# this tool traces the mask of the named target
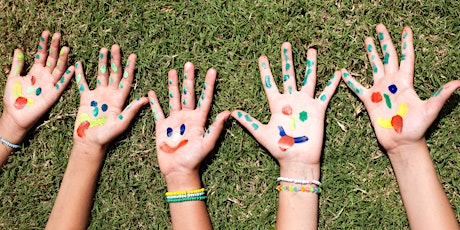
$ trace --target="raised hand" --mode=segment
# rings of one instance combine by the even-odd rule
[[[64,91],[72,76],[74,71],[73,65],[66,70],[69,51],[69,47],[62,47],[60,50],[60,34],[57,33],[52,36],[50,46],[48,49],[48,42],[50,35],[50,31],[44,31],[39,39],[38,50],[34,58],[34,64],[27,75],[21,76],[25,60],[24,53],[19,49],[15,50],[11,70],[7,80],[4,98],[4,109],[2,117],[8,120],[9,128],[25,134],[34,124],[37,121],[43,116],[58,99]]]
[[[93,90],[89,89],[84,73],[82,64],[80,62],[76,63],[76,80],[78,89],[81,97],[80,102],[80,106],[74,129],[74,137],[75,143],[93,144],[106,146],[126,129],[142,105],[148,103],[148,97],[138,98],[132,102],[123,110],[123,106],[130,91],[134,76],[134,72],[136,59],[136,55],[131,54],[126,62],[125,70],[123,71],[121,59],[120,49],[118,45],[113,45],[109,56],[107,48],[101,48],[99,55],[99,64],[97,82],[97,87]],[[110,64],[107,63],[110,57]]]
[[[169,98],[169,105],[170,115],[166,118],[162,110],[154,91],[149,92],[150,105],[152,109],[156,127],[155,131],[157,152],[160,169],[165,176],[176,173],[183,174],[194,173],[198,171],[198,167],[201,162],[213,148],[223,128],[225,120],[229,117],[230,111],[224,111],[218,114],[211,126],[205,131],[206,120],[211,106],[216,76],[216,69],[208,69],[201,94],[195,107],[194,65],[189,62],[184,65],[184,81],[180,90],[178,76],[176,70],[169,71],[168,76]]]
[[[368,89],[363,86],[358,82],[344,69],[342,71],[342,77],[351,90],[355,93],[364,104],[368,112],[379,142],[386,150],[390,150],[396,147],[423,139],[425,132],[437,116],[444,103],[456,89],[460,88],[460,80],[452,81],[446,84],[433,93],[432,97],[424,101],[419,98],[414,89],[413,83],[414,75],[414,62],[415,62],[412,31],[409,27],[405,27],[402,31],[402,52],[399,65],[398,64],[398,56],[389,34],[385,26],[380,24],[375,28],[378,34],[380,46],[383,54],[383,63],[380,58],[373,40],[371,37],[366,38],[365,43],[366,49],[372,68],[374,80],[374,85]]]
[[[232,116],[240,122],[255,138],[262,145],[279,161],[280,165],[290,162],[313,164],[319,164],[324,132],[324,126],[325,112],[329,102],[336,88],[340,81],[340,72],[337,72],[332,75],[325,88],[318,98],[314,98],[316,83],[316,75],[317,57],[316,50],[312,49],[308,50],[306,63],[307,67],[301,90],[297,90],[293,65],[292,50],[290,43],[286,42],[281,46],[281,52],[284,94],[279,92],[270,69],[267,57],[263,55],[259,59],[259,66],[261,79],[268,99],[271,116],[270,120],[268,124],[263,124],[248,114],[239,110],[232,112]]]

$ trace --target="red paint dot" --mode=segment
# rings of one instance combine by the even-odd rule
[[[283,106],[282,111],[283,114],[286,115],[290,115],[292,114],[292,110],[291,106],[287,105],[285,106]]]
[[[33,86],[36,82],[36,79],[33,75],[31,78],[31,83]]]
[[[81,123],[77,129],[77,135],[80,137],[85,137],[85,130],[87,130],[89,128],[90,124],[90,122],[86,121],[85,121]]]
[[[392,117],[391,122],[392,125],[394,129],[397,133],[401,133],[402,132],[403,124],[403,118],[401,117],[402,116],[396,115]]]
[[[377,103],[381,101],[382,101],[382,96],[380,92],[374,92],[371,96],[371,101],[375,103]]]
[[[16,100],[14,105],[16,109],[20,109],[24,108],[27,103],[28,99],[27,101],[27,98],[23,97],[18,97]]]
[[[289,148],[293,146],[295,142],[293,137],[289,136],[286,135],[286,136],[281,137],[279,141],[278,142],[279,147],[283,152],[287,150]]]

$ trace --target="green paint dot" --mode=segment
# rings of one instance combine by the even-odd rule
[[[292,94],[293,89],[292,86],[288,86],[288,90],[289,94]]]
[[[120,114],[118,117],[119,120],[122,120],[123,118],[124,117]]]
[[[187,88],[184,84],[183,89],[183,94],[187,94],[188,93]]]
[[[68,68],[65,72],[66,74],[70,74],[71,72]]]
[[[79,87],[79,91],[82,92],[84,91],[84,87],[83,84],[80,84]]]
[[[332,83],[332,81],[328,81],[326,84],[326,86],[330,86]]]
[[[93,116],[96,117],[97,117],[99,113],[99,109],[96,105],[96,107],[94,107],[93,112]]]
[[[111,76],[109,79],[109,83],[112,84],[114,80],[113,79]]]
[[[188,74],[184,74],[184,79],[187,79],[188,78]]]
[[[326,98],[326,94],[325,96],[324,94],[320,96],[320,100],[323,101],[325,101],[327,97]]]
[[[129,76],[129,75],[127,71],[124,71],[123,76],[126,80]]]
[[[286,81],[291,77],[287,74],[285,74],[283,78],[283,81]]]
[[[372,64],[373,72],[376,73],[378,72],[378,70],[377,66],[373,63]]]
[[[290,64],[288,63],[286,63],[285,67],[286,71],[290,69]]]
[[[44,49],[43,48],[39,43],[38,48],[40,50]]]
[[[183,99],[182,104],[185,105],[187,104],[187,100],[185,99]]]
[[[126,62],[126,67],[128,67],[130,63],[130,61],[128,59]]]
[[[407,43],[405,41],[403,44],[403,49],[406,49],[407,47]]]
[[[27,87],[27,91],[26,89],[27,94],[30,94],[34,92],[35,90],[35,88],[31,86]]]
[[[205,99],[205,95],[204,90],[201,95],[201,99],[204,100]]]
[[[115,63],[112,63],[111,66],[113,72],[117,72],[118,69]]]
[[[259,128],[259,125],[255,123],[252,123],[251,125],[255,131],[256,130]]]
[[[386,51],[387,47],[387,44],[384,44],[383,46],[383,50]]]
[[[39,53],[38,55],[37,53],[35,56],[35,59],[39,59],[40,57]]]
[[[404,61],[406,59],[406,55],[404,54],[402,54],[401,59],[401,61]]]
[[[158,121],[158,114],[156,109],[155,108],[153,109],[154,119],[156,121]]]
[[[63,75],[60,79],[60,82],[63,83],[65,82],[65,79]]]
[[[149,100],[151,105],[154,105],[155,103],[155,102],[153,98],[149,98],[151,99]]]
[[[307,120],[308,118],[308,113],[305,111],[303,111],[299,113],[299,120],[303,122]]]
[[[113,57],[112,53],[109,54],[110,59],[114,58]]]
[[[346,78],[349,77],[349,73],[346,73],[346,72],[342,75]]]
[[[172,98],[173,98],[173,91],[171,90],[169,90],[169,97]]]
[[[173,109],[173,106],[170,102],[169,107],[169,109]]]
[[[104,58],[104,54],[102,52],[99,54],[99,58],[102,59]]]
[[[265,69],[267,68],[267,64],[264,62],[262,62],[262,68]]]
[[[202,103],[202,101],[200,99],[198,102],[198,107],[201,107]]]
[[[168,83],[171,85],[173,83],[172,79],[168,79]]]
[[[314,65],[314,61],[307,59],[306,63],[307,67],[312,67]]]
[[[264,77],[265,82],[265,86],[268,88],[271,88],[272,86],[270,81],[270,77],[271,76],[267,75]]]
[[[247,114],[244,115],[244,116],[246,120],[246,121],[251,122],[252,122],[252,121],[251,117]]]
[[[98,78],[97,81],[97,85],[101,85],[101,82]]]
[[[206,81],[203,85],[203,90],[206,90],[207,86]]]
[[[381,31],[378,35],[380,40],[383,40],[384,39],[384,35]]]
[[[41,42],[45,41],[44,37],[42,36],[40,36],[40,41],[43,41]]]
[[[81,74],[77,74],[76,77],[77,84],[78,83],[80,83],[82,76]]]
[[[408,34],[406,31],[403,35],[404,40],[406,37],[407,39]]]
[[[241,118],[243,116],[242,112],[238,111],[237,114],[238,118]]]
[[[384,58],[384,64],[388,64],[389,58],[390,54],[389,56],[389,53],[385,53]]]
[[[384,94],[385,101],[388,108],[391,109],[392,107],[391,101],[389,95],[385,94]]]
[[[17,59],[20,61],[24,61],[24,54],[23,53],[19,53],[17,56]]]
[[[62,56],[64,55],[64,51],[65,50],[61,49],[59,55]]]
[[[56,83],[55,87],[58,91],[59,88],[59,85],[57,84]]]
[[[76,67],[78,70],[79,66],[79,63],[76,63],[75,65],[75,69]]]
[[[372,45],[369,44],[367,47],[368,52],[372,52]]]
[[[100,69],[101,73],[104,73],[102,74],[106,73],[106,66],[105,65],[101,65]]]
[[[123,84],[122,81],[120,81],[119,86],[120,89],[123,88]]]

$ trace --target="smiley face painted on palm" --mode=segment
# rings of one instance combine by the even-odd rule
[[[166,153],[173,153],[188,143],[188,139],[184,139],[180,140],[181,138],[184,134],[186,130],[186,128],[185,124],[181,124],[181,125],[178,131],[174,132],[173,128],[169,127],[166,130],[166,135],[171,138],[173,145],[169,145],[168,143],[164,142],[160,144],[160,149]]]
[[[278,144],[280,150],[284,152],[295,144],[303,143],[308,141],[310,139],[306,136],[293,137],[287,134],[282,126],[278,126],[279,134],[281,138],[279,139]],[[296,129],[297,119],[301,122],[305,122],[308,118],[308,113],[305,111],[301,111],[298,115],[297,117],[297,114],[293,114],[293,110],[291,106],[290,105],[286,105],[282,107],[282,113],[285,115],[290,117],[290,124],[289,128],[294,131]]]
[[[407,104],[405,103],[400,103],[398,108],[396,114],[389,119],[384,119],[381,117],[377,117],[377,124],[382,127],[385,128],[393,128],[397,133],[401,133],[403,128],[403,118],[407,112]],[[374,103],[379,103],[383,101],[383,99],[385,99],[385,103],[389,110],[393,107],[390,96],[392,94],[396,94],[398,91],[398,87],[394,84],[392,84],[388,86],[388,90],[391,94],[384,93],[382,98],[381,93],[377,91],[372,93],[371,97],[371,101]]]

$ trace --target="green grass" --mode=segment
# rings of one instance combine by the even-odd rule
[[[26,53],[26,65],[30,68],[40,32],[46,29],[63,34],[63,43],[71,48],[70,65],[81,59],[88,76],[95,76],[99,49],[116,43],[121,45],[124,59],[132,52],[138,55],[136,78],[129,100],[144,95],[151,89],[155,89],[163,105],[167,105],[166,80],[167,72],[173,68],[181,72],[185,61],[192,61],[197,68],[197,84],[202,85],[206,70],[212,66],[218,70],[218,83],[209,121],[221,110],[243,109],[264,122],[268,122],[270,116],[257,69],[257,58],[263,53],[269,57],[277,81],[281,82],[280,44],[285,41],[292,42],[298,82],[304,73],[307,48],[312,47],[318,50],[318,91],[322,89],[333,70],[345,67],[354,73],[367,87],[373,83],[363,44],[365,36],[375,36],[375,24],[384,23],[399,46],[400,32],[404,25],[412,26],[415,35],[416,65],[415,89],[422,99],[426,99],[443,84],[459,77],[460,38],[459,3],[454,1],[407,1],[354,3],[350,1],[319,1],[274,3],[270,1],[209,1],[202,3],[188,1],[183,3],[131,1],[93,1],[89,3],[65,0],[58,3],[51,1],[0,1],[0,78],[5,80],[10,67],[12,53],[15,48],[22,48]],[[319,229],[373,228],[384,229],[408,229],[408,224],[395,178],[388,158],[379,148],[365,108],[345,85],[341,83],[327,111],[324,148],[321,171],[325,190],[320,197]],[[24,148],[11,156],[0,172],[0,229],[37,229],[45,226],[65,170],[72,145],[72,130],[79,102],[78,89],[73,85],[65,92],[60,100],[40,122],[38,128],[30,132]],[[153,134],[155,128],[151,112],[147,108],[141,111],[126,133],[113,143],[101,172],[91,215],[91,229],[106,228],[132,229],[136,228],[161,229],[170,228],[169,210],[164,200],[165,184],[158,167]],[[229,120],[217,147],[202,164],[202,179],[209,192],[207,204],[215,229],[267,229],[275,224],[277,205],[276,178],[279,174],[279,165],[235,120]],[[459,168],[460,162],[460,95],[458,91],[447,103],[427,135],[429,145],[439,177],[459,220],[460,217],[460,186]],[[4,94],[4,80],[0,84],[0,94]],[[93,77],[90,85],[96,85]]]

